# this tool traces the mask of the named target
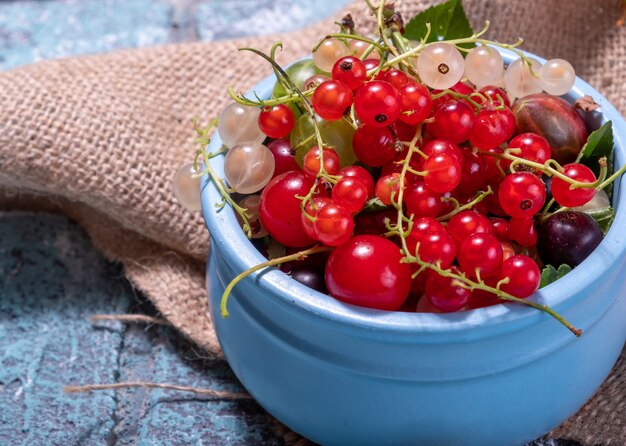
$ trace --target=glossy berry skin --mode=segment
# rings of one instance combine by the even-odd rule
[[[445,230],[443,233],[437,233],[425,235],[419,242],[419,246],[417,253],[421,260],[434,264],[440,263],[439,264],[441,268],[448,268],[455,259],[457,252],[456,246],[453,239]]]
[[[400,173],[393,173],[391,174],[382,176],[377,180],[375,188],[375,196],[385,205],[390,205],[392,202],[392,194],[393,196],[393,200],[397,201],[400,188],[401,185],[400,180]]]
[[[591,200],[595,194],[595,188],[578,188],[570,189],[569,183],[555,176],[553,176],[551,184],[551,192],[553,197],[561,206],[572,207],[581,206]],[[585,165],[577,163],[573,163],[563,166],[562,174],[574,180],[585,183],[591,183],[596,181],[595,174]]]
[[[352,177],[356,178],[362,181],[365,185],[367,189],[368,198],[372,198],[374,195],[374,181],[372,176],[367,170],[362,167],[355,165],[342,168],[339,172],[339,176]]]
[[[463,240],[459,246],[458,251],[458,259],[461,270],[470,276],[475,278],[478,269],[481,278],[485,278],[493,276],[497,274],[502,263],[503,252],[500,241],[494,235],[487,233],[474,233]]]
[[[451,100],[442,104],[434,113],[434,122],[428,125],[428,130],[435,138],[448,140],[454,143],[459,144],[467,140],[470,134],[474,124],[474,113],[471,107],[463,101]]]
[[[368,59],[363,60],[363,63],[366,69],[366,71],[369,71],[374,69],[378,67],[380,63],[379,59],[368,58]]]
[[[393,130],[396,136],[398,141],[410,142],[415,136],[417,132],[417,126],[408,124],[399,119],[390,126]]]
[[[458,185],[455,189],[455,193],[457,193],[469,197],[474,195],[479,189],[484,191],[487,181],[485,160],[481,156],[469,149],[462,149],[463,156],[462,173],[461,179]]]
[[[325,276],[327,289],[331,295],[339,300],[355,305],[384,310],[397,310],[408,297],[411,286],[411,270],[409,265],[401,263],[402,255],[399,248],[392,242],[382,237],[370,235],[360,235],[352,238],[332,252],[327,263]]]
[[[456,159],[451,155],[444,153],[428,157],[423,164],[423,169],[426,173],[424,180],[425,184],[432,190],[441,194],[452,191],[459,183],[461,179],[461,169]]]
[[[400,70],[396,69],[390,69],[383,72],[380,77],[380,80],[388,82],[399,90],[406,84],[409,83],[409,78],[405,73]]]
[[[316,218],[318,213],[323,207],[332,202],[331,197],[323,196],[312,197],[311,201],[307,202],[305,209],[301,216],[302,225],[307,235],[311,238],[317,240],[317,236],[315,232],[314,225],[314,220],[309,219],[307,215],[311,217]]]
[[[465,158],[463,152],[458,145],[447,140],[437,139],[430,141],[423,146],[422,152],[429,157],[434,154],[446,153],[453,156],[458,162],[460,167],[462,168],[464,163]]]
[[[474,92],[473,87],[463,82],[458,82],[448,90],[464,95],[469,95]],[[444,94],[433,101],[433,110],[435,110],[441,105],[451,100],[455,100],[453,96],[449,94]],[[442,93],[444,91],[435,89],[432,92],[433,95],[437,95]],[[471,105],[463,99],[459,99],[469,105]]]
[[[541,273],[537,264],[530,257],[523,255],[516,255],[509,258],[502,263],[500,274],[500,279],[508,278],[510,282],[501,284],[501,290],[518,298],[525,298],[530,296],[539,288]]]
[[[405,192],[404,199],[404,203],[406,207],[408,216],[413,215],[416,217],[437,217],[440,213],[443,207],[443,205],[440,194],[429,189],[424,182],[418,181],[408,186]]]
[[[416,219],[415,219],[410,233],[409,234],[406,239],[407,247],[411,254],[415,255],[417,243],[421,243],[424,238],[431,235],[436,234],[443,236],[449,236],[444,226],[437,220],[431,217],[421,217]],[[396,214],[395,218],[397,218]]]
[[[354,90],[360,86],[366,79],[366,70],[365,66],[361,60],[352,56],[347,56],[338,60],[333,66],[331,74],[333,80],[341,81],[351,89]]]
[[[507,176],[500,185],[498,193],[499,202],[503,210],[512,217],[521,218],[531,217],[541,210],[546,198],[546,191],[544,183],[538,177],[531,173],[525,172],[519,172]]]
[[[278,139],[269,143],[267,146],[274,157],[275,163],[275,168],[273,176],[274,177],[286,172],[293,170],[300,170],[294,155],[292,151],[292,147],[289,141],[285,139]]]
[[[429,270],[427,274],[425,289],[425,296],[434,307],[443,312],[453,312],[458,311],[466,306],[471,296],[471,291],[463,287],[457,285],[453,285],[453,279],[441,275],[435,271]],[[453,266],[452,271],[458,274],[458,269]]]
[[[303,196],[307,194],[313,186],[315,180],[300,170],[294,170],[275,177],[265,187],[261,195],[261,202],[259,208],[259,215],[261,222],[271,236],[280,243],[289,247],[303,247],[315,243],[313,239],[307,235],[301,221],[301,202],[295,195]]]
[[[387,82],[374,80],[365,83],[358,89],[354,100],[355,112],[363,124],[378,127],[388,126],[398,119],[401,112],[402,103],[400,94],[394,86]]]
[[[518,148],[520,152],[512,152],[513,155],[524,159],[542,164],[551,158],[551,150],[548,141],[542,136],[532,133],[523,133],[514,137],[508,144],[509,148]]]
[[[492,229],[493,227],[493,233],[501,242],[505,242],[509,240],[507,234],[509,223],[507,219],[496,217],[490,218]]]
[[[312,104],[315,111],[320,117],[328,121],[335,121],[341,119],[352,104],[353,100],[352,89],[342,82],[334,80],[330,80],[320,84],[315,90],[313,95]]]
[[[295,124],[295,118],[292,110],[287,106],[283,104],[278,104],[273,106],[264,107],[259,115],[258,122],[260,130],[267,136],[271,138],[282,138],[289,135]]]
[[[326,245],[331,246],[339,246],[346,242],[351,237],[354,226],[354,222],[351,214],[344,206],[332,201],[320,209],[317,213],[315,221],[313,225],[317,240]]]
[[[491,222],[486,216],[471,210],[466,210],[458,213],[451,217],[448,223],[447,229],[457,245],[458,246],[466,237],[475,233],[493,233],[493,228]]]
[[[508,173],[507,167],[510,163],[509,161],[497,158],[497,157],[486,154],[479,154],[483,159],[485,166],[485,175],[488,183],[494,180],[500,180],[504,178],[504,175]],[[495,154],[500,155],[504,153],[502,149],[498,147],[490,148],[486,152]]]
[[[523,247],[534,247],[537,243],[537,233],[534,224],[534,220],[531,216],[527,218],[510,218],[506,234],[508,238]]]
[[[290,277],[302,284],[319,292],[326,292],[326,288],[325,286],[323,272],[309,265],[299,265],[291,268],[288,273]]]
[[[335,184],[332,190],[332,198],[334,202],[341,205],[352,214],[359,212],[365,204],[368,198],[368,193],[367,186],[359,179],[355,177],[343,177]]]
[[[308,150],[303,159],[303,168],[304,172],[313,177],[317,176],[321,165],[319,157],[320,155],[319,148],[315,146]],[[325,147],[322,152],[324,169],[329,175],[337,175],[340,169],[340,159],[336,151]]]
[[[352,146],[355,154],[362,163],[372,167],[380,167],[392,161],[396,155],[395,142],[393,135],[388,127],[378,127],[366,125],[362,125],[355,131],[352,142]]]
[[[415,125],[425,120],[430,115],[432,108],[432,100],[428,88],[423,85],[413,81],[409,81],[399,88],[399,92],[401,96],[402,102],[401,113],[398,119],[403,122],[411,125]]]
[[[472,129],[469,138],[471,145],[480,149],[485,150],[499,146],[511,138],[515,129],[515,118],[510,109],[498,110],[491,110],[483,109],[476,115]]]
[[[503,106],[510,107],[511,105],[510,99],[504,90],[498,87],[492,85],[488,85],[480,89],[479,92],[485,96],[490,100],[492,107],[499,107]],[[482,101],[477,100],[477,102],[482,103]]]
[[[562,211],[554,214],[539,226],[537,248],[541,259],[544,263],[559,267],[556,265],[567,264],[573,268],[579,264],[596,248],[603,238],[602,231],[594,219],[585,213],[572,211]]]

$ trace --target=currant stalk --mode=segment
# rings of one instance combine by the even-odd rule
[[[282,264],[291,261],[299,261],[304,259],[310,255],[322,252],[330,251],[335,248],[322,245],[316,245],[311,248],[289,255],[266,261],[240,273],[229,282],[222,295],[220,303],[220,312],[222,317],[225,318],[229,317],[229,313],[227,307],[228,301],[233,288],[243,279],[255,272],[265,268]]]

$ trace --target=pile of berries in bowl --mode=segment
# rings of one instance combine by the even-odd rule
[[[228,362],[245,387],[271,413],[294,430],[321,444],[523,444],[557,426],[584,404],[607,375],[626,339],[624,280],[624,205],[620,187],[626,144],[626,125],[617,111],[593,89],[578,78],[565,60],[542,61],[511,45],[483,40],[483,31],[450,40],[427,27],[421,36],[410,35],[419,15],[403,29],[401,17],[382,1],[374,10],[380,34],[372,38],[359,35],[349,17],[342,19],[340,32],[327,35],[313,49],[312,56],[283,69],[273,60],[278,44],[267,54],[249,48],[273,65],[276,74],[245,96],[230,90],[233,101],[214,122],[220,135],[199,150],[192,171],[203,172],[202,208],[213,241],[207,275],[214,324]],[[211,127],[198,128],[201,142],[207,142]]]

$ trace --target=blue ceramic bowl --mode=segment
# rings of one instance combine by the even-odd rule
[[[516,305],[503,305],[452,314],[422,314],[378,311],[348,305],[301,285],[276,269],[256,273],[235,286],[229,302],[230,317],[224,320],[219,313],[219,300],[226,284],[237,274],[265,260],[245,237],[229,207],[218,211],[219,192],[205,177],[202,194],[203,211],[212,241],[207,277],[211,311],[218,336],[228,362],[244,386],[265,409],[291,429],[316,442],[326,445],[521,445],[553,429],[577,411],[603,382],[619,355],[626,338],[626,198],[624,177],[616,187],[614,198],[617,215],[611,230],[596,250],[584,262],[564,278],[540,290],[531,298],[552,307],[585,332],[578,339],[554,319],[532,308]],[[585,82],[577,78],[570,101],[588,93],[602,106],[593,127],[612,119],[614,126],[617,166],[624,164],[626,155],[626,123],[612,105]],[[274,80],[267,78],[254,89],[260,97],[269,97]],[[210,161],[217,172],[223,172],[223,157]],[[209,151],[218,149],[222,141],[214,137]],[[506,63],[512,60],[511,54],[504,52]]]

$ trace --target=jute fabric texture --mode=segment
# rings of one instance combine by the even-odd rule
[[[192,159],[194,134],[190,124],[195,115],[205,121],[217,115],[229,99],[224,89],[230,85],[243,92],[270,73],[270,67],[256,56],[236,51],[247,45],[267,51],[279,39],[285,45],[278,61],[285,64],[308,53],[318,38],[335,29],[332,23],[342,14],[295,33],[207,43],[191,43],[38,63],[0,74],[0,202],[4,208],[26,207],[62,211],[77,221],[88,231],[95,245],[110,259],[120,261],[130,282],[152,300],[160,312],[181,332],[209,352],[220,352],[208,313],[204,277],[204,264],[209,248],[209,238],[200,215],[183,210],[172,195],[171,178],[178,167]],[[491,23],[487,38],[511,43],[521,36],[526,39],[523,48],[547,58],[562,58],[571,62],[581,76],[608,98],[622,113],[626,115],[626,27],[617,28],[620,0],[553,0],[549,1],[465,0],[464,5],[475,29],[480,29],[488,18]],[[554,435],[591,444],[626,445],[626,361],[622,359],[597,396]],[[361,34],[373,32],[373,20],[361,1],[348,7]],[[406,20],[431,4],[426,0],[397,1],[397,6]]]

